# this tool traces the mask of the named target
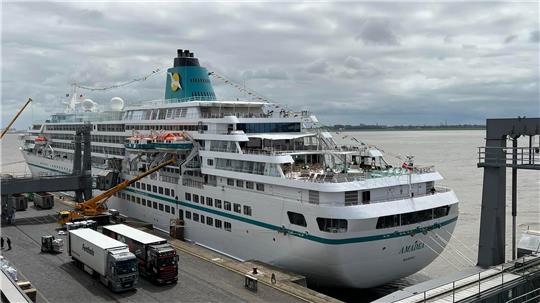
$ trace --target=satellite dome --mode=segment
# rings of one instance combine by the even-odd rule
[[[82,101],[82,106],[85,111],[92,111],[96,105],[96,104],[93,100],[89,99],[86,99]]]
[[[110,102],[111,109],[114,111],[120,111],[123,109],[124,105],[124,101],[122,98],[118,97],[113,97]]]

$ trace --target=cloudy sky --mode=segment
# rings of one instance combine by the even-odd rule
[[[36,100],[15,125],[19,129],[63,109],[62,102],[73,81],[88,86],[108,86],[146,75],[153,70],[170,66],[178,48],[193,50],[203,65],[293,109],[311,109],[323,123],[357,124],[362,123],[399,124],[483,123],[487,117],[540,116],[539,87],[539,7],[537,2],[513,3],[491,2],[469,3],[459,2],[441,3],[371,2],[303,3],[268,2],[252,3],[163,3],[157,4],[88,2],[84,3],[2,2],[2,126],[29,96]],[[128,101],[163,99],[165,74],[160,74],[147,81],[107,92],[81,92],[98,103],[107,104],[111,97],[119,96]],[[216,93],[223,98],[235,98],[242,95],[224,84],[214,81]]]

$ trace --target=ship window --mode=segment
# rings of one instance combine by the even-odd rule
[[[213,199],[209,197],[206,198],[206,203],[207,205],[212,207],[213,205]]]
[[[207,165],[209,166],[213,166],[213,159],[207,159]]]
[[[185,213],[186,219],[191,219],[191,212],[190,211],[186,211]]]
[[[159,210],[162,211],[164,210],[164,207],[162,203],[159,203]]]
[[[153,192],[156,193],[157,193],[157,186],[153,185],[152,189],[153,187]]]
[[[224,201],[224,209],[228,211],[231,211],[231,203],[227,201]]]
[[[248,206],[244,205],[243,207],[243,211],[245,215],[252,216],[252,211],[251,206]]]
[[[166,188],[164,189],[165,195],[169,196],[170,194],[170,189],[168,188]]]
[[[255,188],[254,187],[254,183],[250,181],[246,181],[246,188],[251,189]]]
[[[153,208],[156,209],[157,209],[157,202],[154,201],[153,204]]]
[[[346,191],[345,194],[345,205],[357,205],[358,203],[358,191]]]
[[[224,222],[224,229],[230,232],[232,230],[232,226],[230,222]]]
[[[174,189],[171,189],[171,196],[174,197],[175,197],[175,193]]]
[[[396,227],[400,225],[399,219],[399,215],[390,215],[388,216],[380,217],[378,218],[376,227],[377,229],[381,229],[393,227]]]
[[[218,219],[213,220],[215,221],[215,226],[216,228],[220,228],[221,230],[222,226],[222,221]]]
[[[159,194],[163,194],[163,187],[160,186],[159,189]]]
[[[287,213],[289,220],[290,223],[296,225],[307,227],[307,224],[304,215],[297,213],[289,211]]]
[[[343,219],[323,218],[316,218],[317,221],[319,229],[324,232],[337,233],[342,233],[347,231],[347,220]]]
[[[187,201],[191,201],[191,194],[189,193],[185,193],[185,198]]]
[[[147,191],[151,191],[151,185],[149,184],[147,184],[146,189]]]
[[[140,189],[140,184],[141,183],[137,182],[136,181],[135,186],[137,189]]]
[[[131,196],[131,201],[134,202],[135,202],[135,196]]]
[[[227,185],[232,186],[234,186],[234,179],[227,179]]]
[[[243,187],[244,182],[242,181],[244,180],[236,180],[236,186],[239,187]]]
[[[213,225],[213,218],[209,217],[207,217],[206,220],[207,225]]]
[[[175,208],[173,207],[171,207],[171,212],[174,216],[175,212]],[[182,210],[180,210],[180,214],[179,215],[180,219],[184,219],[182,217]]]
[[[370,196],[370,191],[363,191],[362,194],[362,203],[367,204],[371,203],[370,202],[370,198],[371,199],[370,197],[371,195]]]
[[[438,207],[434,209],[434,218],[440,218],[448,215],[450,208],[450,206],[441,206],[443,207]]]
[[[146,206],[146,199],[143,198],[142,201],[142,205],[145,206]]]
[[[170,206],[169,205],[165,205],[165,212],[170,213]]]
[[[204,215],[200,215],[200,222],[204,224],[205,222],[205,216]]]
[[[193,194],[193,202],[198,203],[199,203],[199,196],[197,194]]]
[[[140,197],[137,197],[136,199],[136,203],[139,204],[140,204]]]
[[[215,207],[218,208],[222,208],[222,204],[221,200],[217,199],[215,199]]]
[[[198,222],[199,220],[199,214],[195,213],[193,213],[193,221],[194,221]]]
[[[256,189],[259,191],[264,191],[264,184],[260,183],[257,183],[256,185]]]
[[[308,194],[309,203],[318,204],[319,204],[319,191],[314,191],[310,190],[309,189]]]
[[[152,202],[153,201],[147,200],[147,205],[150,209],[152,206],[152,204],[151,206]]]
[[[241,205],[237,203],[234,203],[233,205],[234,209],[234,212],[241,213]]]

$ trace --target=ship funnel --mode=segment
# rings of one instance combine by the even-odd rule
[[[173,67],[169,68],[167,72],[165,99],[174,101],[171,102],[198,101],[212,101],[216,100],[212,85],[208,76],[208,72],[205,68],[200,66],[199,61],[194,55],[194,53],[187,49],[177,49],[177,56],[174,60]]]

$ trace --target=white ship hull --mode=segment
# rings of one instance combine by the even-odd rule
[[[218,210],[202,205],[129,188],[127,191],[139,198],[151,198],[155,201],[168,204],[178,210],[191,211],[217,219],[233,221],[233,227],[231,232],[191,220],[185,220],[185,238],[196,243],[240,260],[254,259],[267,263],[307,276],[310,282],[327,286],[361,288],[374,287],[417,272],[432,262],[442,250],[450,239],[457,221],[457,199],[452,191],[436,197],[443,199],[441,205],[455,204],[450,214],[441,220],[423,222],[417,226],[404,226],[395,229],[371,230],[354,233],[347,233],[347,237],[336,237],[335,234],[317,235],[294,233],[295,227],[287,223],[287,213],[282,213],[282,209],[289,209],[302,208],[304,212],[309,214],[308,206],[302,206],[292,202],[284,208],[281,200],[268,201],[268,195],[252,194],[246,198],[256,202],[250,203],[253,209],[254,217],[250,218],[222,210]],[[157,228],[168,231],[170,220],[175,219],[176,215],[165,215],[161,211],[115,197],[111,197],[107,203],[110,208],[118,209],[122,213],[134,218],[151,223]],[[24,155],[33,174],[71,172],[71,165],[70,161],[61,161],[30,155]],[[237,193],[224,192],[220,189],[215,189],[215,194],[205,188],[204,195],[208,196],[227,197],[231,200],[246,199]],[[418,228],[432,227],[437,226],[426,233],[413,231]],[[178,197],[184,197],[184,192],[179,185],[170,188],[177,188]],[[433,199],[432,196],[417,198],[421,204],[423,199]],[[347,207],[347,213],[355,212],[354,207]],[[356,211],[362,211],[360,205]],[[285,227],[285,233],[279,227]]]

